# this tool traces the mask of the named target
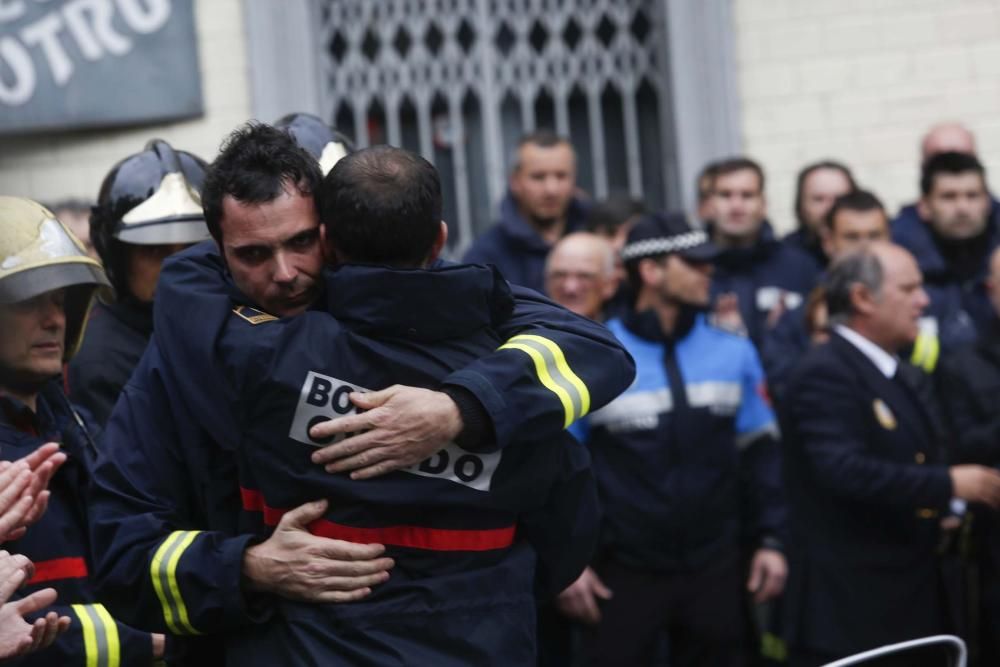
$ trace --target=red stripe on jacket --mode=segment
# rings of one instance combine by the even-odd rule
[[[38,562],[34,563],[35,570],[33,577],[26,583],[35,584],[50,581],[75,578],[86,578],[88,574],[87,564],[83,558],[77,557],[68,557]]]
[[[433,528],[421,526],[388,526],[373,528],[364,528],[344,525],[320,518],[307,526],[310,533],[319,536],[363,544],[377,543],[387,545],[438,551],[484,551],[507,548],[513,544],[515,533],[515,525],[493,529],[470,530]],[[241,494],[244,510],[262,512],[265,524],[275,526],[287,510],[278,509],[268,506],[263,496],[259,491],[241,488]]]

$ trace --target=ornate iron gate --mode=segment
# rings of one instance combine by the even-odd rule
[[[508,160],[520,134],[538,127],[550,127],[571,139],[578,153],[578,184],[598,199],[614,191],[626,191],[659,209],[678,188],[671,126],[665,24],[660,0],[320,0],[320,42],[324,48],[322,113],[361,146],[384,142],[418,151],[433,162],[442,174],[446,209],[458,253],[494,218],[496,204],[504,193]]]

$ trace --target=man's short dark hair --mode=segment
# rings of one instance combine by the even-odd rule
[[[710,198],[712,194],[712,190],[719,162],[715,161],[706,164],[700,171],[696,180],[696,192],[698,205],[702,204]]]
[[[886,218],[886,225],[888,221],[883,204],[871,191],[856,189],[835,199],[824,219],[824,223],[829,230],[833,230],[836,216],[840,211],[847,210],[861,212],[876,210],[880,211]]]
[[[552,148],[559,145],[566,145],[572,148],[572,145],[568,138],[561,135],[550,129],[542,128],[522,135],[517,144],[511,163],[511,171],[517,171],[520,167],[520,149],[529,144],[543,148]]]
[[[878,294],[882,288],[884,277],[884,271],[879,257],[867,247],[850,253],[834,262],[828,270],[823,284],[825,291],[829,325],[845,324],[853,313],[853,305],[851,299],[851,289],[858,284],[865,286],[872,294]]]
[[[713,192],[719,176],[726,175],[740,171],[748,170],[752,171],[757,175],[759,183],[759,191],[763,194],[765,187],[765,177],[763,169],[759,163],[747,157],[734,157],[718,161],[714,165],[714,171],[711,188]]]
[[[320,219],[326,228],[328,237],[338,252],[351,261],[400,267],[418,267],[427,259],[438,236],[442,214],[442,197],[440,180],[436,169],[424,158],[407,150],[386,146],[375,146],[351,154],[341,159],[327,175],[323,181],[318,194]]]
[[[624,193],[611,194],[607,199],[597,202],[590,210],[587,215],[584,226],[586,231],[601,234],[612,235],[628,221],[646,212],[642,202]]]
[[[315,158],[296,144],[290,133],[259,122],[248,122],[231,133],[224,141],[219,155],[208,168],[202,192],[202,202],[206,223],[211,234],[218,242],[222,239],[221,224],[224,198],[228,196],[244,204],[259,204],[275,200],[290,186],[295,187],[302,196],[311,196],[317,191],[323,175]]]
[[[985,168],[975,156],[965,153],[955,152],[944,152],[932,156],[923,164],[920,183],[922,195],[929,195],[933,188],[935,178],[940,174],[950,174],[955,175],[971,171],[978,173],[982,177],[985,186]]]
[[[802,214],[803,194],[804,185],[809,176],[813,173],[820,170],[832,170],[840,172],[848,181],[850,189],[853,190],[857,187],[852,174],[847,166],[839,162],[828,160],[824,160],[807,165],[797,174],[795,205],[795,212],[800,226],[804,224],[804,219]]]

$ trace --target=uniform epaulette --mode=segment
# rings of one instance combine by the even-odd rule
[[[234,307],[232,312],[239,317],[253,325],[255,325],[278,320],[279,318],[275,316],[257,309],[243,305]]]

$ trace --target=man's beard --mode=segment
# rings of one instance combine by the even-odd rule
[[[531,214],[530,218],[532,225],[537,228],[545,230],[550,229],[559,222],[560,218],[556,217],[538,217]]]

